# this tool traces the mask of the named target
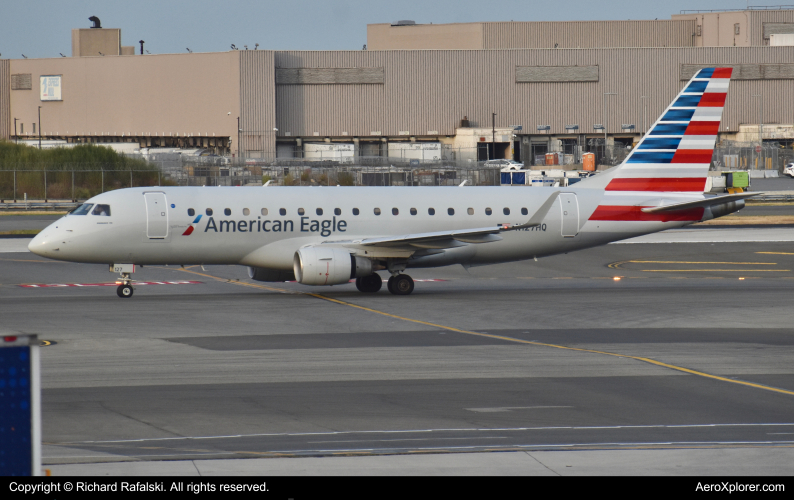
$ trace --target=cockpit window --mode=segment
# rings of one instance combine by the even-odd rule
[[[88,214],[93,206],[93,204],[89,203],[84,203],[73,210],[70,214],[71,215],[84,215]]]
[[[110,216],[110,206],[105,204],[97,204],[92,212],[92,215],[106,216]]]

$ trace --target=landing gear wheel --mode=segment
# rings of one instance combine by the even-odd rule
[[[404,274],[400,274],[389,279],[389,290],[392,294],[399,295],[407,295],[411,294],[414,289],[414,283],[413,279],[409,276]]]
[[[359,291],[366,293],[376,293],[381,289],[382,285],[382,281],[381,277],[377,274],[374,274],[367,276],[356,279],[356,286]]]
[[[387,282],[387,288],[390,293],[394,294],[396,293],[393,288],[394,281],[395,277],[394,276],[390,276]]]
[[[122,284],[117,287],[117,295],[122,298],[128,298],[132,296],[133,294],[133,288],[131,285],[127,284]]]

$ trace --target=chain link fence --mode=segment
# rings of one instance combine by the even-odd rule
[[[23,200],[83,200],[109,190],[130,187],[172,185],[197,186],[233,186],[270,184],[275,185],[310,186],[453,186],[463,183],[474,186],[500,186],[500,173],[508,161],[477,161],[460,158],[461,150],[440,148],[440,157],[421,158],[378,156],[254,159],[231,158],[214,155],[183,155],[176,151],[150,154],[144,158],[152,169],[144,170],[108,170],[100,167],[85,168],[85,164],[77,165],[45,165],[32,169],[15,169],[13,165],[0,165],[0,202]],[[790,143],[745,143],[722,141],[714,152],[711,170],[782,170],[785,165],[794,161],[794,150]],[[536,170],[581,170],[581,165],[570,162],[583,152],[573,148],[569,154],[564,148],[554,158],[544,151],[542,164],[540,155],[532,162],[524,162],[525,168]],[[632,150],[622,143],[604,147],[603,140],[595,140],[587,147],[599,157],[599,169],[620,164]],[[575,143],[563,147],[580,148]]]
[[[60,170],[43,169],[39,170],[0,170],[0,201],[35,200],[83,200],[106,191],[128,187],[162,185],[164,176],[160,170],[154,168],[149,170]]]
[[[714,153],[711,170],[776,170],[781,173],[785,165],[794,161],[794,151],[790,144],[774,142],[764,142],[763,144],[748,142],[722,141]]]

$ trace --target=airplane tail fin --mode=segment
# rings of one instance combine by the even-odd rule
[[[703,192],[726,99],[732,68],[705,68],[699,70],[652,126],[621,165],[616,168],[605,189],[609,191],[648,192]]]

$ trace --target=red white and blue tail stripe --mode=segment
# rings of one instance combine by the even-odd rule
[[[706,68],[698,71],[649,130],[622,164],[617,167],[605,188],[605,197],[590,217],[590,221],[691,222],[701,220],[705,208],[699,207],[661,213],[643,213],[643,208],[660,204],[663,198],[669,203],[675,200],[686,201],[694,196],[703,195],[727,94],[732,68]]]
[[[688,83],[617,170],[606,191],[657,192],[703,192],[726,99],[732,68],[706,68],[699,71]]]

